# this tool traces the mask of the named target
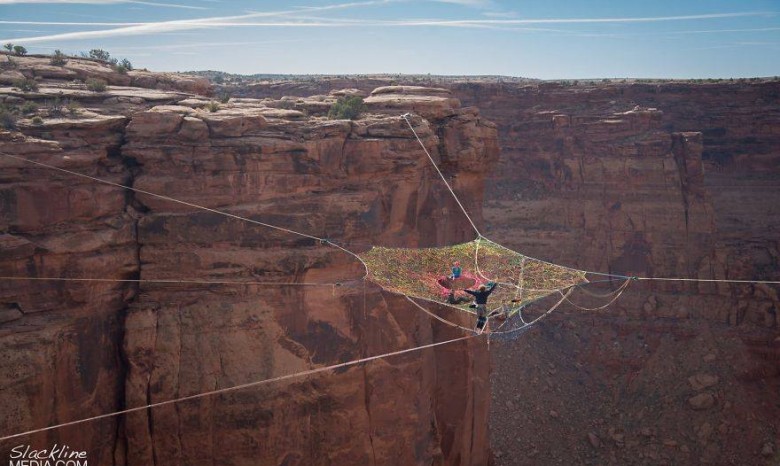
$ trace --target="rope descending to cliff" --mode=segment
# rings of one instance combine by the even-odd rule
[[[450,192],[458,205],[479,237],[482,236],[476,225],[459,199],[439,168],[416,132],[409,119],[412,115],[410,113],[406,113],[400,117],[404,119],[435,169]]]
[[[750,280],[728,279],[711,279],[689,278],[655,277],[631,277],[631,279],[641,281],[669,281],[692,282],[719,283],[746,284],[763,284],[780,285],[780,281],[760,280]]]
[[[224,280],[195,280],[173,279],[120,279],[98,278],[51,277],[30,277],[8,276],[0,276],[0,280],[23,281],[53,281],[76,282],[87,282],[110,283],[114,282],[123,283],[169,284],[176,285],[215,285],[238,286],[309,286],[313,287],[320,286],[334,287],[341,286],[348,283],[362,281],[362,279],[351,279],[338,282],[278,282],[270,281],[266,282],[256,281]]]
[[[323,244],[327,244],[336,248],[348,254],[358,260],[363,266],[365,271],[364,278],[368,277],[368,269],[360,257],[355,253],[341,246],[330,240],[290,229],[241,216],[224,211],[215,209],[144,190],[69,170],[45,163],[6,153],[0,152],[0,156],[35,165],[91,180],[104,184],[115,187],[128,190],[160,199],[213,213],[246,222],[310,239],[318,241]]]
[[[64,427],[77,425],[99,420],[173,404],[207,397],[223,393],[241,390],[259,386],[325,372],[332,371],[360,364],[427,349],[476,338],[482,335],[473,334],[457,338],[373,356],[363,358],[332,365],[247,383],[200,393],[118,411],[90,417],[14,434],[0,437],[0,442],[37,433],[49,431]]]

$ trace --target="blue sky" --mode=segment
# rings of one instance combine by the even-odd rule
[[[559,1],[445,0],[297,0],[285,2],[227,0],[0,0],[0,41],[23,45],[32,53],[49,53],[56,48],[71,53],[102,47],[116,57],[129,59],[137,66],[159,71],[216,70],[238,73],[350,74],[357,73],[419,73],[469,75],[508,75],[547,79],[618,78],[720,78],[780,75],[780,0],[656,0],[652,1],[576,0]]]

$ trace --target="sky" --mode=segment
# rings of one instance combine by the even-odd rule
[[[388,73],[451,75],[500,75],[547,79],[633,78],[730,78],[780,75],[780,0],[429,0],[297,0],[278,2],[259,0],[0,0],[0,42],[25,46],[30,53],[50,53],[56,49],[72,54],[100,47],[118,58],[127,58],[137,67],[158,71],[216,70],[244,74],[355,74]]]

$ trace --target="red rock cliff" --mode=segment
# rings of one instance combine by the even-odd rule
[[[353,258],[336,249],[312,240],[5,158],[2,162],[2,275],[20,276],[343,283],[339,286],[233,286],[141,283],[3,282],[0,288],[2,362],[0,431],[9,433],[230,386],[460,336],[430,320],[403,301],[359,280],[363,271]],[[85,97],[77,115],[45,115],[43,125],[24,118],[17,123],[21,133],[3,132],[0,151],[328,239],[360,251],[374,244],[428,246],[470,239],[471,231],[398,113],[415,109],[418,133],[480,218],[482,175],[497,152],[496,129],[451,98],[405,97],[407,90],[385,90],[368,108],[369,116],[356,121],[334,121],[249,100],[238,100],[211,112],[183,93],[112,87],[102,100],[72,84],[45,79],[35,94],[3,88],[5,101],[36,100],[43,104],[58,88],[73,101]],[[58,441],[89,452],[89,460],[104,464],[486,464],[489,460],[487,421],[488,354],[483,343],[474,340],[321,375],[188,402],[38,435],[27,441],[41,447]],[[122,102],[124,116],[111,115],[116,102]],[[406,104],[387,106],[395,95]]]
[[[489,179],[484,208],[487,234],[523,253],[590,270],[651,276],[779,280],[778,271],[778,159],[780,155],[780,82],[758,80],[726,83],[617,83],[581,84],[452,83],[448,86],[464,103],[480,107],[485,116],[498,124],[501,156]],[[601,312],[580,312],[570,306],[516,342],[494,346],[494,398],[491,415],[492,443],[499,464],[773,464],[780,444],[778,398],[780,391],[780,352],[778,336],[778,289],[772,286],[699,283],[636,283],[612,306]],[[306,88],[328,93],[334,85],[366,89],[363,81],[326,80],[313,83],[281,83],[245,88],[250,95],[292,95]],[[604,304],[579,292],[572,300],[589,308]]]
[[[780,82],[718,84],[620,84],[572,86],[549,84],[530,86],[491,84],[454,86],[454,91],[464,102],[479,106],[499,127],[502,155],[486,194],[485,217],[489,233],[521,251],[575,267],[644,276],[778,280],[777,205],[780,194],[777,172],[780,149],[778,133]],[[584,312],[569,306],[543,326],[493,353],[496,374],[491,419],[492,445],[501,464],[771,464],[780,435],[777,428],[780,363],[777,316],[780,305],[776,286],[697,283],[636,283],[608,310]],[[580,293],[572,300],[589,308],[605,303]],[[533,430],[533,437],[516,434]]]

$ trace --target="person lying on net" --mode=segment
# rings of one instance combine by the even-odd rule
[[[489,296],[495,289],[497,284],[488,281],[489,288],[484,285],[480,285],[477,291],[466,289],[465,292],[474,296],[478,318],[477,324],[477,328],[482,329],[485,324],[487,316],[487,300]]]

